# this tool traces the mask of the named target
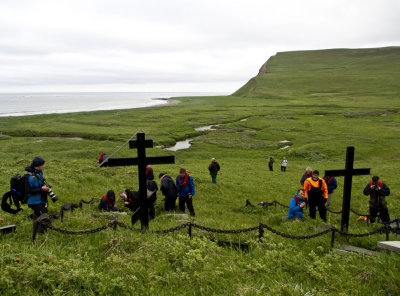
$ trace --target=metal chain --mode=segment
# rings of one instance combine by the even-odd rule
[[[329,212],[335,214],[340,214],[343,212],[341,211],[333,211],[329,209],[326,210]]]
[[[41,224],[45,227],[46,227],[51,230],[65,234],[73,234],[77,235],[84,234],[89,234],[99,232],[115,225],[117,225],[117,221],[115,221],[108,223],[108,224],[101,227],[95,229],[78,231],[74,231],[63,229],[58,228],[51,225],[45,225]]]
[[[289,206],[283,204],[275,200],[272,202],[286,208],[289,208]]]
[[[318,233],[310,235],[304,236],[299,236],[287,234],[277,230],[265,224],[261,224],[262,227],[265,228],[273,233],[281,236],[287,238],[302,240],[303,239],[309,239],[321,236],[326,234],[337,229],[334,227],[330,228]]]
[[[361,234],[354,234],[341,231],[337,229],[335,231],[341,234],[342,235],[352,237],[363,237],[373,235],[373,234],[380,233],[386,230],[387,228],[391,228],[391,227],[384,226],[382,227],[370,232]]]
[[[242,233],[257,230],[259,229],[259,226],[257,226],[249,228],[233,230],[224,230],[207,227],[195,224],[191,224],[191,226],[196,228],[210,232],[219,233]]]
[[[192,226],[194,225],[189,222],[187,223],[185,223],[173,228],[168,229],[164,230],[152,230],[148,232],[159,234],[163,234],[167,233],[174,232],[187,227],[191,224]]]

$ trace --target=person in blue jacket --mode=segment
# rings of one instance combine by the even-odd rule
[[[328,192],[328,197],[327,201],[325,205],[326,209],[329,209],[331,202],[331,200],[333,192],[337,187],[337,181],[335,177],[330,177],[324,176],[323,180],[324,179],[327,186]]]
[[[188,174],[184,168],[181,168],[179,174],[176,179],[176,183],[178,192],[179,202],[179,207],[180,211],[184,212],[185,210],[185,204],[186,204],[191,216],[195,216],[195,214],[192,200],[195,193],[195,188],[193,180],[193,177]]]
[[[293,219],[297,218],[300,219],[304,219],[303,216],[303,210],[306,204],[305,203],[303,198],[305,193],[304,189],[299,189],[290,201],[290,206],[288,212],[288,219]]]
[[[47,212],[47,194],[50,189],[45,183],[43,175],[43,170],[45,161],[42,157],[38,156],[32,160],[31,165],[25,168],[27,172],[25,180],[25,190],[27,197],[27,203],[30,208],[34,211],[36,218]]]

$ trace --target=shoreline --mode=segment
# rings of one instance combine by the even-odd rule
[[[13,117],[22,117],[31,116],[46,115],[65,114],[89,112],[95,112],[123,110],[139,109],[144,108],[160,107],[165,106],[170,106],[175,105],[180,103],[182,102],[178,100],[173,98],[152,98],[151,101],[159,101],[159,102],[145,106],[132,107],[124,108],[101,109],[89,110],[84,110],[76,111],[66,110],[57,112],[53,112],[49,111],[50,112],[30,113],[10,113],[0,114],[0,118]]]

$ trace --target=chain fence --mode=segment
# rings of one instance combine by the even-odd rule
[[[294,235],[285,233],[274,228],[266,224],[261,223],[257,226],[247,228],[228,230],[213,228],[197,224],[192,222],[188,222],[169,229],[159,230],[138,229],[134,228],[116,220],[115,220],[105,225],[94,229],[77,231],[57,228],[45,222],[40,221],[42,227],[64,234],[73,235],[85,235],[99,232],[112,227],[115,231],[118,226],[125,229],[145,233],[145,232],[157,234],[166,234],[175,232],[188,227],[188,233],[191,238],[192,236],[192,228],[196,228],[208,232],[226,234],[236,234],[257,231],[259,240],[262,241],[264,234],[264,229],[265,229],[279,236],[286,238],[298,240],[312,239],[330,233],[332,234],[331,241],[331,246],[334,247],[335,234],[337,233],[344,236],[351,237],[357,237],[357,238],[370,236],[372,235],[386,233],[386,240],[389,240],[389,233],[391,232],[399,234],[394,227],[392,228],[391,224],[385,224],[381,227],[370,232],[357,234],[342,231],[333,226],[332,226],[327,229],[320,232],[308,235]],[[399,226],[400,219],[395,219],[389,222],[392,223],[397,223]]]

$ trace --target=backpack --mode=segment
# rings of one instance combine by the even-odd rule
[[[15,214],[22,210],[20,204],[27,204],[27,197],[25,191],[25,181],[29,174],[22,175],[18,174],[11,177],[10,182],[10,186],[11,190],[3,195],[2,200],[1,207],[3,211],[13,214]],[[14,203],[17,208],[16,210],[11,208]]]

